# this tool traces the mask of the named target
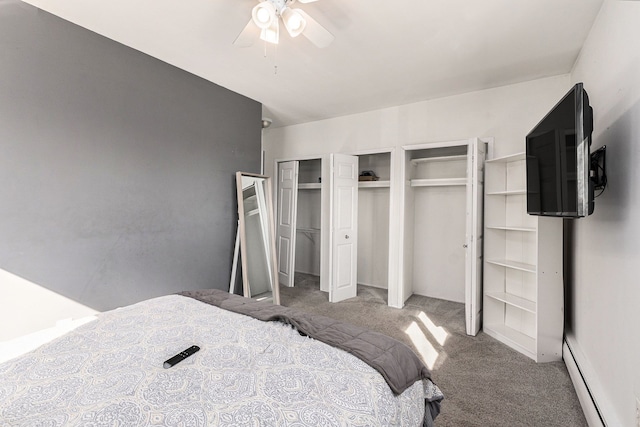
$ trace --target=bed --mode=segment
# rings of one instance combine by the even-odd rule
[[[430,378],[430,373],[404,344],[369,331],[326,318],[271,304],[257,302],[221,291],[209,290],[163,296],[100,314],[97,319],[24,355],[0,364],[0,417],[3,426],[351,426],[431,426],[439,411],[442,394]],[[168,369],[163,368],[163,361],[193,345],[200,346],[200,351]]]

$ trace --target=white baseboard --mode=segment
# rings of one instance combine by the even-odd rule
[[[594,427],[621,426],[618,420],[614,410],[610,407],[609,403],[589,362],[580,350],[579,346],[575,340],[571,336],[566,336],[563,345],[563,349],[562,353],[564,361],[575,389],[589,427]]]
[[[565,340],[563,344],[562,356],[572,381],[589,427],[603,427],[604,425],[600,417],[600,415],[596,405],[590,393],[587,385],[583,377],[572,353]]]

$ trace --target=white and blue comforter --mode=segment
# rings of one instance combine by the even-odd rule
[[[152,299],[101,314],[97,319],[29,353],[0,365],[0,425],[5,426],[310,426],[421,426],[425,421],[425,399],[441,393],[429,380],[419,381],[396,397],[379,373],[356,357],[315,340],[302,336],[290,326],[276,322],[265,322],[218,308],[187,297],[172,295]],[[162,368],[164,360],[193,345],[198,345],[202,350],[169,369]]]

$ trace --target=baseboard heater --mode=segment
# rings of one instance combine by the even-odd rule
[[[585,377],[580,369],[579,363],[571,349],[570,344],[565,340],[563,343],[563,358],[573,384],[575,389],[589,427],[606,427],[607,425],[591,391]]]

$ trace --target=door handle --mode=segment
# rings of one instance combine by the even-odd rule
[[[351,237],[349,235],[345,235],[345,239],[349,239]]]

